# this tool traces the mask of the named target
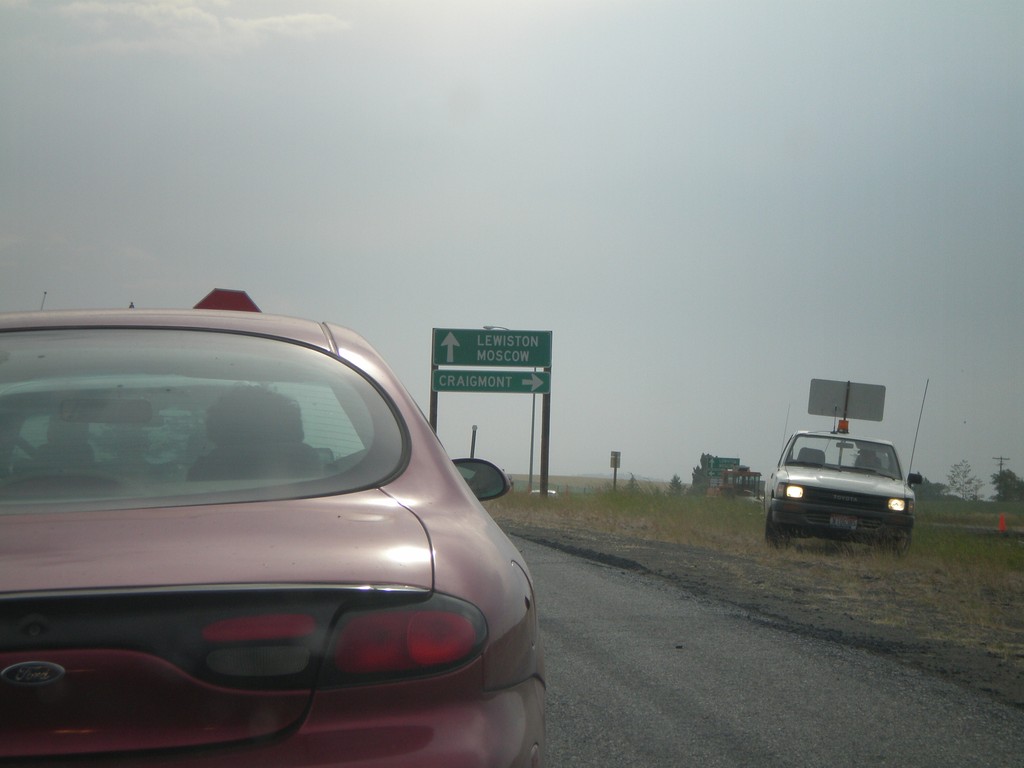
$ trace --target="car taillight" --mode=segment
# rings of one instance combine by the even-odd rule
[[[486,622],[481,612],[471,604],[443,595],[410,595],[395,592],[366,599],[365,594],[346,604],[337,604],[333,615],[317,611],[289,613],[266,611],[228,617],[206,622],[201,629],[203,667],[209,680],[224,686],[258,689],[283,689],[315,685],[334,687],[436,673],[462,665],[479,654],[487,637]]]
[[[465,603],[441,596],[435,596],[425,603],[388,610],[362,611],[347,617],[339,629],[331,658],[336,671],[347,678],[387,677],[412,673],[435,671],[460,665],[475,656],[482,647],[486,636],[486,625],[480,611]]]

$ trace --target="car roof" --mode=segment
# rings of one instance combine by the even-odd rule
[[[366,340],[353,330],[337,325],[288,316],[256,312],[216,310],[176,309],[91,309],[0,313],[0,331],[72,328],[173,328],[245,333],[279,338],[306,344],[349,358],[380,361],[379,356]]]
[[[71,310],[7,313],[0,314],[0,330],[103,327],[140,327],[204,329],[250,333],[282,337],[329,349],[329,338],[319,323],[311,321],[262,313],[214,310],[160,309],[128,309],[124,310]]]

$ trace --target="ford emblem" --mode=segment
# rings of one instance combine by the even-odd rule
[[[12,665],[0,672],[0,677],[3,681],[13,685],[26,686],[40,686],[55,683],[65,675],[65,669],[58,664],[42,661],[28,661]]]

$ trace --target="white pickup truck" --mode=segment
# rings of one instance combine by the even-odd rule
[[[765,540],[775,547],[788,545],[793,537],[813,537],[880,544],[902,554],[910,545],[914,523],[915,495],[911,486],[923,482],[917,472],[904,477],[895,447],[890,441],[856,438],[844,433],[799,431],[790,438],[768,483],[765,496]]]

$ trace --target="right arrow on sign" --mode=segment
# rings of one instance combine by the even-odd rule
[[[523,379],[522,383],[530,389],[533,393],[543,386],[545,382],[534,372],[531,377]]]

